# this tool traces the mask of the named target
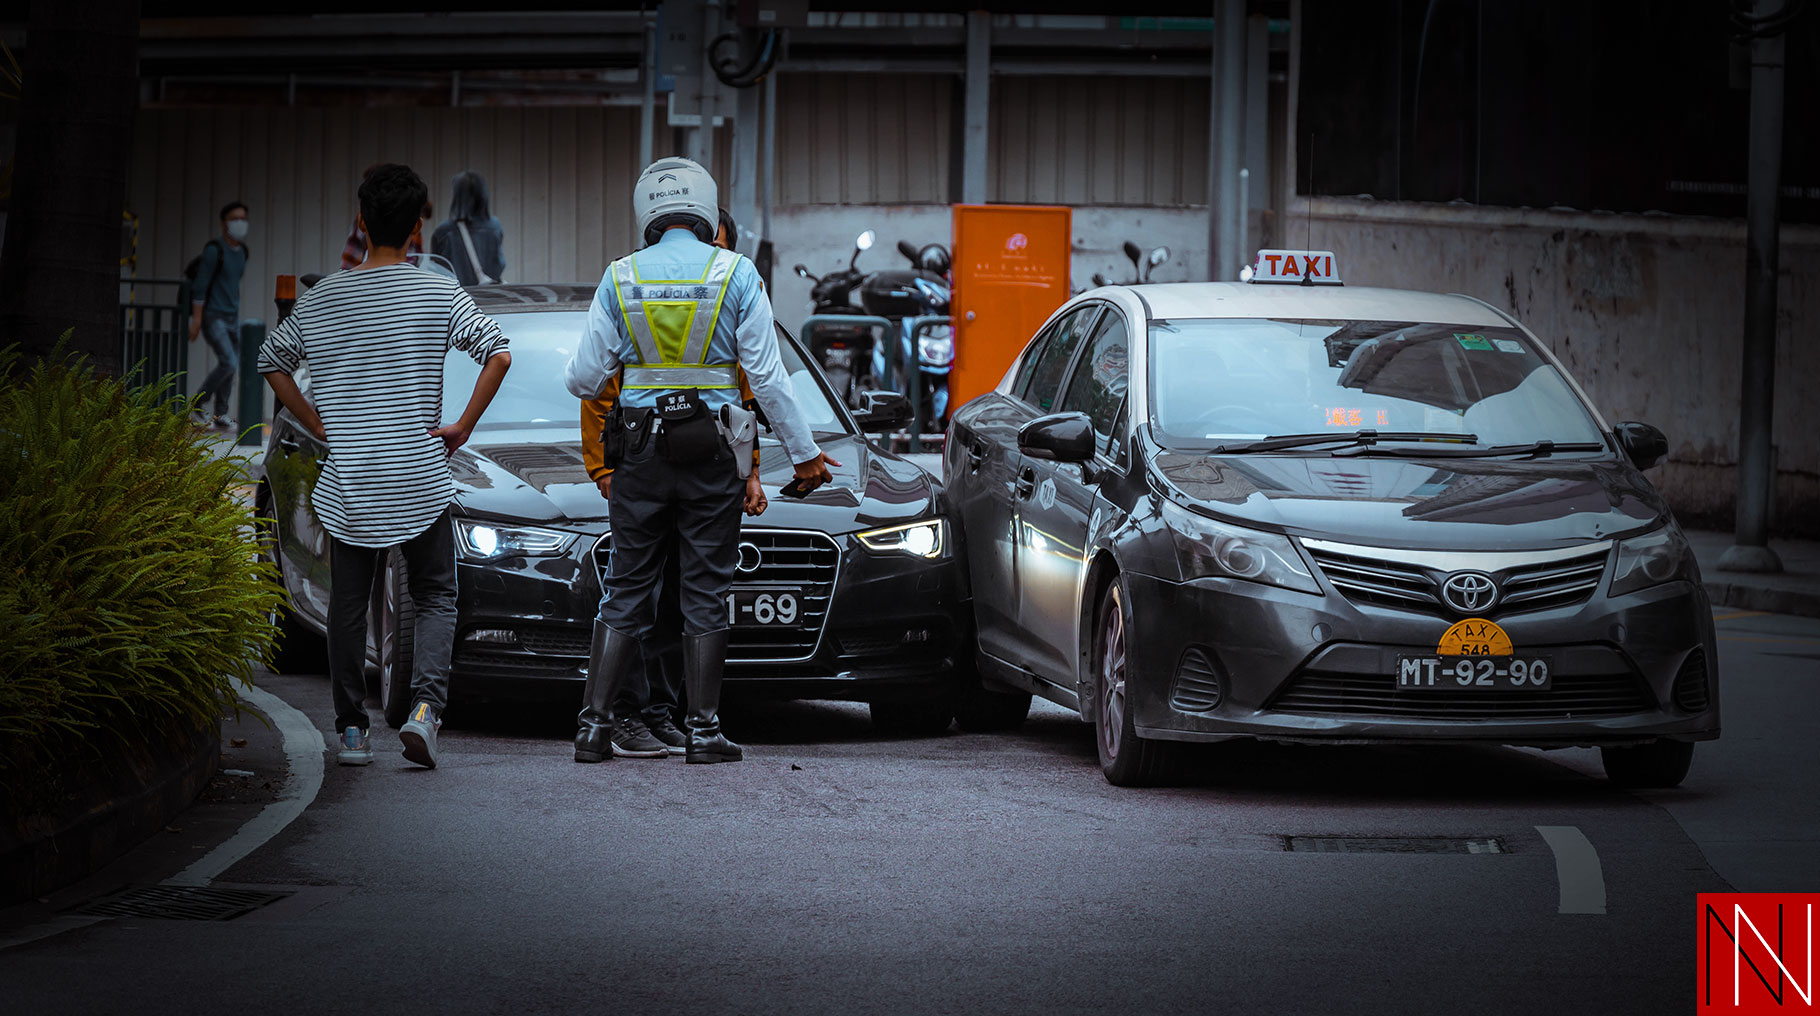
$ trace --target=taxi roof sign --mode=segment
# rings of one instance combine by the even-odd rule
[[[1275,249],[1259,250],[1255,263],[1241,273],[1242,281],[1257,284],[1341,285],[1342,281],[1337,270],[1337,260],[1331,251]]]

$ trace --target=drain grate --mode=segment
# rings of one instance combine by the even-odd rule
[[[1492,854],[1511,853],[1510,848],[1501,837],[1462,838],[1448,837],[1371,837],[1349,836],[1282,836],[1284,850],[1299,852],[1465,854]]]
[[[292,895],[291,891],[261,891],[188,886],[152,886],[123,890],[89,904],[76,912],[84,915],[134,917],[174,920],[226,921],[234,919]]]

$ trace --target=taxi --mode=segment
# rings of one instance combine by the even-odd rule
[[[1673,787],[1686,777],[1695,743],[1721,731],[1712,616],[1693,555],[1670,510],[1643,473],[1667,453],[1666,437],[1647,423],[1608,423],[1542,340],[1503,310],[1468,296],[1345,286],[1331,251],[1262,251],[1242,282],[1101,286],[1063,304],[1029,343],[997,388],[955,412],[944,455],[947,481],[969,568],[981,681],[969,701],[973,717],[1015,722],[1032,693],[1075,709],[1095,727],[1100,766],[1113,784],[1148,784],[1168,777],[1174,743],[1243,737],[1335,743],[1472,743],[1600,747],[1608,778],[1623,786]]]

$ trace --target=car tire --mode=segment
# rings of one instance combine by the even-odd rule
[[[953,701],[946,697],[935,699],[873,701],[868,705],[874,729],[881,734],[893,737],[928,737],[939,736],[947,731],[954,720],[955,712]]]
[[[1115,577],[1103,594],[1095,616],[1093,666],[1090,678],[1094,709],[1095,744],[1103,774],[1110,784],[1125,787],[1155,786],[1166,781],[1173,770],[1173,745],[1139,736],[1126,691],[1129,685],[1127,642],[1130,630],[1130,615],[1120,583]]]
[[[414,607],[407,588],[404,565],[397,551],[390,551],[381,572],[377,634],[379,661],[378,697],[386,723],[395,730],[407,721],[412,701],[411,680],[413,665]]]
[[[1608,780],[1618,787],[1640,789],[1656,788],[1663,789],[1680,786],[1690,769],[1695,744],[1687,741],[1659,740],[1642,745],[1601,748],[1601,757]]]
[[[287,602],[279,605],[270,615],[271,623],[277,628],[277,637],[270,666],[272,672],[281,674],[324,673],[327,669],[327,648],[325,638],[305,625],[294,613]],[[261,538],[259,560],[278,569],[278,585],[284,590],[282,557],[278,549],[279,532],[270,493],[262,489],[255,503],[255,524]]]

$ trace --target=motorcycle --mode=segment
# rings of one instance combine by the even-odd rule
[[[840,397],[854,407],[861,392],[882,387],[905,392],[910,388],[905,370],[914,363],[919,383],[921,421],[925,430],[941,430],[947,412],[948,378],[954,359],[952,328],[947,322],[926,320],[947,317],[951,293],[947,272],[952,259],[944,245],[930,244],[920,248],[901,240],[897,249],[910,261],[911,268],[866,273],[856,266],[860,254],[872,247],[876,235],[869,229],[856,238],[854,251],[847,268],[818,277],[798,263],[794,273],[812,283],[812,317],[803,325],[803,339]],[[888,343],[896,346],[895,357],[887,363]],[[857,291],[858,307],[852,302]]]
[[[952,292],[948,273],[952,259],[945,245],[929,244],[919,248],[901,239],[896,248],[909,261],[910,269],[883,270],[867,277],[861,288],[861,305],[870,313],[892,320],[898,346],[896,365],[888,372],[882,346],[873,351],[873,370],[878,376],[887,378],[889,387],[908,393],[910,364],[917,371],[917,417],[924,432],[944,432],[948,405],[948,380],[954,364],[955,349],[952,324],[947,320]]]
[[[868,313],[851,303],[851,295],[867,278],[857,267],[857,258],[873,245],[875,234],[868,229],[856,238],[854,251],[847,268],[817,277],[800,263],[793,267],[794,274],[811,282],[812,317],[802,327],[802,337],[838,397],[851,407],[856,407],[860,392],[877,388],[872,358],[879,324],[868,320],[841,321],[828,318],[851,317],[863,319]]]
[[[1133,264],[1133,276],[1130,281],[1122,284],[1131,285],[1148,283],[1153,270],[1168,261],[1172,253],[1167,246],[1158,246],[1145,255],[1136,243],[1128,240],[1123,243],[1123,251]],[[1094,273],[1092,280],[1096,288],[1112,284],[1103,273]]]

